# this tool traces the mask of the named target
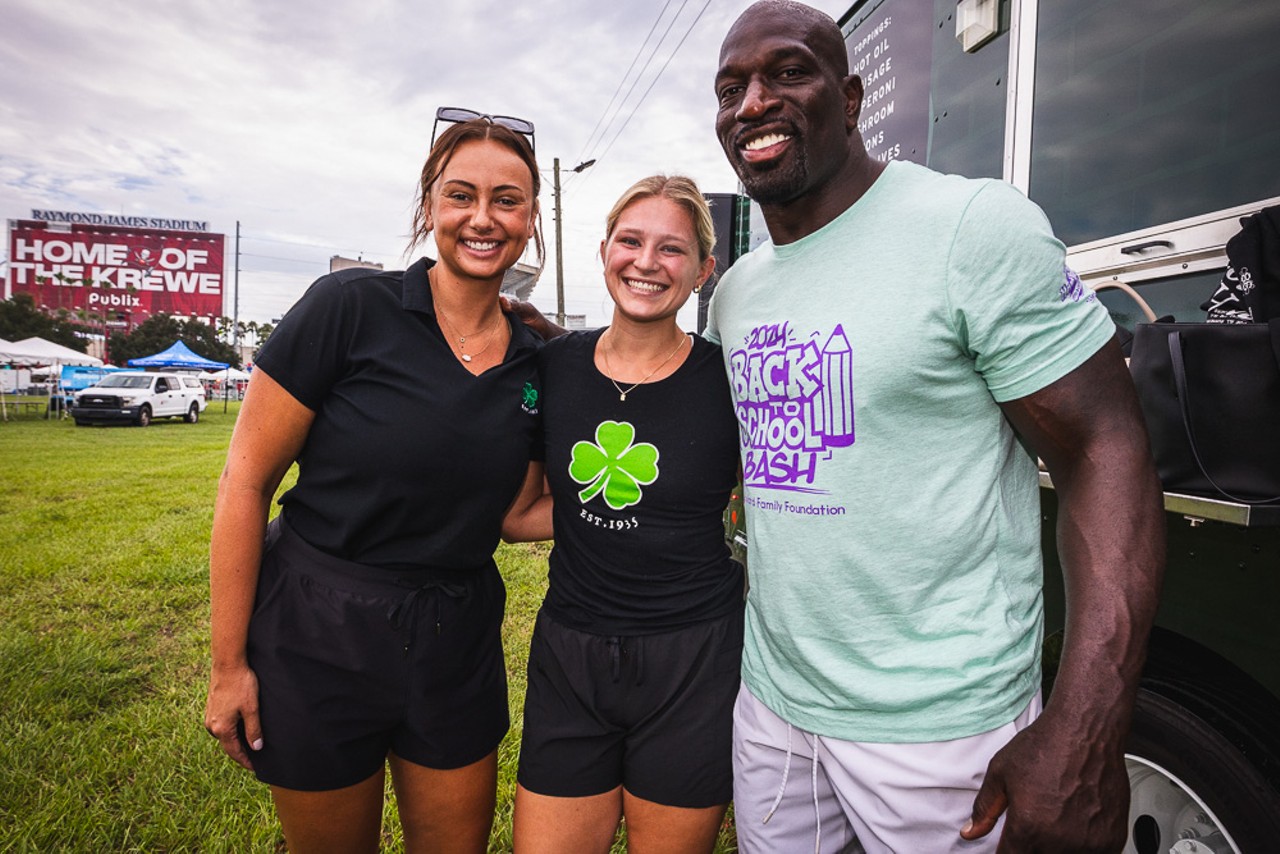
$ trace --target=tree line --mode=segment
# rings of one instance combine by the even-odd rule
[[[240,356],[232,342],[236,337],[257,347],[266,341],[273,330],[272,323],[238,322],[222,316],[212,325],[196,319],[181,318],[159,313],[127,330],[107,329],[106,320],[100,313],[83,309],[45,311],[37,306],[31,294],[19,293],[0,303],[0,338],[16,341],[32,337],[39,337],[85,353],[91,338],[106,336],[106,356],[111,364],[122,366],[130,359],[148,356],[166,349],[180,339],[194,352],[207,359],[242,367]]]

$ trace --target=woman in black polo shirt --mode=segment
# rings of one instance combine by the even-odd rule
[[[531,123],[448,109],[436,117],[452,124],[434,144],[421,174],[413,242],[433,234],[439,259],[422,259],[403,272],[346,270],[320,278],[284,318],[258,357],[220,481],[211,542],[212,669],[205,724],[229,755],[270,785],[290,851],[378,849],[386,765],[390,767],[409,850],[484,851],[492,822],[496,787],[496,748],[509,725],[500,628],[506,594],[493,559],[503,513],[526,477],[539,428],[536,336],[499,309],[502,276],[532,240],[542,250],[537,227],[539,177],[531,145]],[[293,461],[299,464],[298,483],[279,500],[284,510],[268,527],[268,504]]]
[[[610,212],[601,249],[607,287],[616,305],[608,329],[568,334],[548,342],[540,354],[547,475],[554,511],[539,484],[528,482],[503,528],[508,539],[546,538],[555,527],[547,591],[531,643],[513,835],[516,853],[607,852],[622,815],[633,850],[711,851],[732,790],[731,743],[733,702],[738,688],[743,626],[743,572],[726,548],[722,519],[738,470],[738,431],[719,347],[679,330],[675,314],[713,271],[714,232],[706,202],[690,179],[654,175],[628,189]]]

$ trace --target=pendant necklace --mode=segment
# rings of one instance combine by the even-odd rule
[[[489,333],[485,346],[480,350],[472,354],[460,351],[459,355],[464,362],[470,363],[474,357],[478,357],[488,350],[494,339],[493,331],[504,316],[500,309],[494,322],[488,328]],[[456,337],[460,350],[464,350],[468,338],[473,338],[483,330],[481,330],[465,335],[458,333],[457,327],[447,317],[438,304],[435,308],[437,312],[450,328],[452,332]]]
[[[682,333],[681,338],[676,346],[660,364],[639,381],[624,389],[612,376],[613,372],[608,357],[607,348],[602,347],[601,351],[609,377],[610,381],[618,392],[620,401],[625,402],[628,394],[647,381],[670,361],[682,347],[689,338],[687,334]]]
[[[484,346],[474,353],[461,352],[457,354],[466,362],[471,361],[472,356],[484,356],[484,351],[489,350],[489,345],[493,343],[493,330],[498,328],[498,321],[502,319],[502,311],[498,310],[498,315],[489,326],[489,337]],[[435,310],[439,312],[440,319],[444,320],[458,337],[458,348],[462,351],[466,350],[467,338],[474,338],[485,330],[479,329],[467,335],[458,334],[458,327],[453,325],[452,321],[445,317],[439,306],[435,306]]]

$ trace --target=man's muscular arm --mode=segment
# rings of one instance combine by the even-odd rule
[[[998,852],[1066,851],[1111,853],[1124,847],[1130,790],[1122,753],[1157,604],[1165,565],[1165,533],[1161,491],[1132,383],[1117,347],[1111,342],[1076,370],[1037,393],[1002,405],[1006,418],[1048,467],[1059,498],[1057,540],[1066,593],[1066,621],[1062,659],[1052,694],[1042,716],[994,756],[975,801],[972,819],[960,835],[971,840],[991,832],[1001,812],[1008,811]]]

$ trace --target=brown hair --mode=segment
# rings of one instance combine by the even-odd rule
[[[408,251],[412,250],[426,239],[430,231],[426,223],[426,210],[432,188],[456,150],[462,143],[474,140],[492,140],[509,149],[521,159],[529,169],[532,180],[533,198],[535,202],[540,192],[540,175],[533,150],[526,137],[506,127],[481,118],[452,125],[440,134],[432,148],[422,170],[416,195]],[[544,263],[545,249],[541,232],[541,216],[540,211],[534,224],[533,237],[539,267]]]
[[[708,203],[692,179],[682,176],[669,176],[658,174],[638,180],[620,196],[606,217],[606,239],[611,235],[621,215],[633,202],[648,198],[661,197],[682,206],[689,214],[694,226],[699,252],[699,261],[705,261],[712,254],[716,240],[714,227]]]

